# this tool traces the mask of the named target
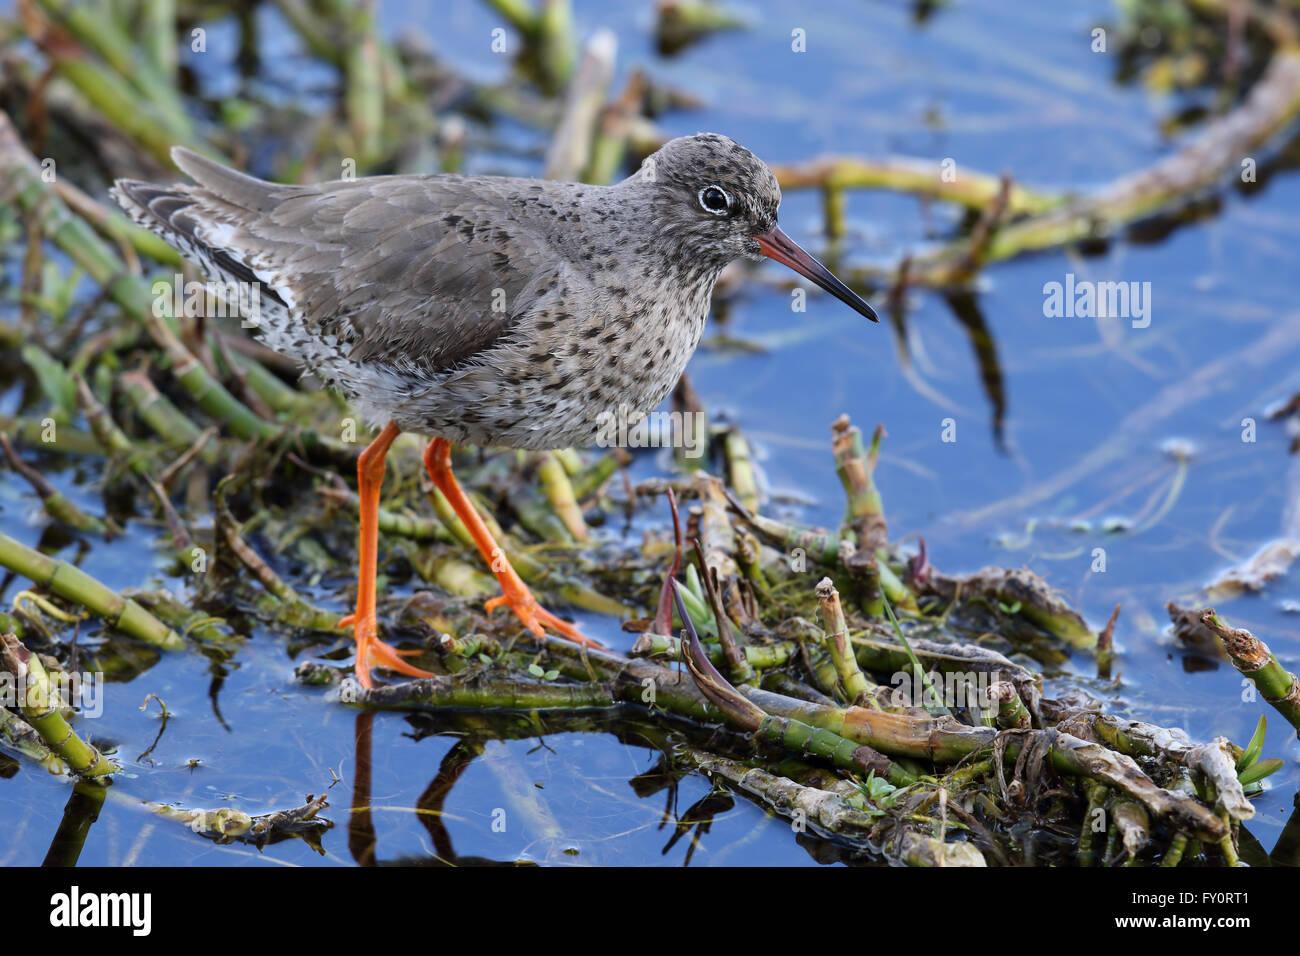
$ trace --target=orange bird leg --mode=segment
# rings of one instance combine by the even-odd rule
[[[439,437],[433,440],[425,451],[424,460],[430,477],[469,531],[481,554],[502,587],[503,594],[486,602],[485,610],[489,613],[502,604],[507,604],[523,624],[538,638],[544,638],[546,626],[572,642],[595,647],[604,647],[598,642],[586,637],[572,624],[562,620],[540,606],[528,587],[512,568],[503,550],[497,545],[485,523],[461,488],[452,471],[450,457],[450,442]]]
[[[377,637],[376,598],[378,511],[380,492],[385,471],[385,456],[401,430],[391,421],[358,457],[358,481],[360,504],[359,572],[356,611],[339,621],[339,628],[355,625],[356,657],[354,668],[358,680],[363,687],[371,689],[370,667],[374,665],[414,677],[432,677],[431,673],[408,664],[400,658],[403,653],[419,653],[398,651]]]

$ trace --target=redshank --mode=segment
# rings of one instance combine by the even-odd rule
[[[632,424],[662,401],[677,381],[700,339],[716,278],[729,261],[768,257],[785,264],[875,322],[873,308],[783,233],[776,223],[781,190],[769,167],[725,135],[701,134],[669,141],[624,182],[606,186],[482,176],[430,175],[380,176],[309,185],[281,185],[258,180],[178,146],[172,159],[196,183],[165,186],[119,179],[112,194],[134,220],[162,236],[218,282],[256,284],[260,314],[254,318],[259,339],[349,396],[357,410],[381,431],[358,458],[360,509],[359,580],[355,613],[344,621],[354,627],[357,679],[369,688],[371,666],[425,676],[378,636],[375,608],[378,505],[386,452],[402,430],[432,437],[424,458],[429,475],[463,521],[503,589],[486,610],[506,604],[538,638],[549,628],[571,641],[596,644],[541,606],[512,568],[451,472],[450,442],[540,450],[594,444],[605,416],[620,413]]]

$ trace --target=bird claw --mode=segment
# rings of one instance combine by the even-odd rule
[[[421,678],[434,677],[433,673],[416,667],[401,659],[422,653],[420,649],[402,650],[396,648],[377,638],[377,621],[371,616],[362,618],[361,626],[357,626],[355,636],[357,649],[354,667],[359,684],[368,689],[372,687],[370,672],[372,667],[387,669],[410,677]],[[355,625],[357,615],[353,614],[341,618],[338,625],[340,629]]]
[[[503,594],[485,602],[485,612],[489,614],[502,605],[508,606],[525,627],[544,643],[547,638],[546,627],[552,629],[560,636],[572,642],[582,645],[599,648],[605,647],[600,642],[586,637],[572,624],[557,617],[542,607],[525,587],[521,593],[512,593],[508,587]]]

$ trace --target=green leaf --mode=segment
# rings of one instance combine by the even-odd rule
[[[904,649],[912,666],[914,675],[922,684],[931,703],[924,705],[927,711],[933,713],[940,713],[951,716],[950,711],[942,704],[942,699],[933,688],[927,673],[923,668],[903,632],[891,604],[882,591],[881,596],[882,604],[888,616],[897,637]]]
[[[561,672],[557,669],[552,669],[545,672],[544,679],[551,681],[556,680],[559,676]]]
[[[231,97],[220,102],[219,107],[224,125],[235,130],[244,130],[250,127],[256,118],[256,109],[250,102],[236,97]]]
[[[34,374],[42,390],[46,396],[66,418],[72,418],[76,411],[76,384],[66,369],[39,346],[33,343],[29,343],[21,349],[21,355]]]
[[[19,300],[36,306],[60,321],[66,318],[72,309],[82,274],[80,268],[73,268],[65,278],[55,263],[47,261],[41,273],[40,289],[34,294],[28,293],[19,293]]]
[[[697,570],[693,563],[687,563],[685,571],[686,583],[693,593],[701,603],[705,603],[705,596],[703,586]]]
[[[52,273],[54,281],[49,281],[45,287],[46,293],[54,296],[58,305],[57,317],[61,320],[65,318],[70,314],[82,276],[82,270],[78,267],[73,267],[65,278],[60,276],[57,270]]]
[[[479,661],[486,665],[492,665],[492,659],[485,653],[479,653],[477,656]]]
[[[687,586],[681,589],[682,602],[701,636],[716,638],[718,634],[717,625],[712,609],[705,599],[692,590],[690,582],[694,580],[696,589],[700,587],[700,580],[692,565],[687,565]],[[674,619],[684,627],[686,622],[679,621],[675,601],[673,607]]]
[[[1008,615],[1014,615],[1019,613],[1022,608],[1022,603],[1018,601],[1009,605],[999,600],[998,603],[1000,608]]]
[[[880,803],[890,797],[898,789],[884,777],[877,777],[874,771],[870,771],[865,781],[859,784],[859,788],[866,797],[874,803]]]
[[[538,664],[534,663],[529,665],[528,670],[529,673],[534,676],[540,678],[544,677],[545,672]]]
[[[53,299],[42,295],[25,292],[20,292],[17,297],[19,304],[32,306],[53,316],[58,316],[59,304]]]
[[[1259,761],[1239,772],[1238,777],[1243,786],[1255,783],[1274,773],[1284,766],[1284,760],[1277,758],[1271,758]]]
[[[1237,763],[1236,768],[1239,772],[1244,770],[1256,762],[1262,752],[1267,724],[1265,715],[1261,715],[1253,736],[1243,754]]]

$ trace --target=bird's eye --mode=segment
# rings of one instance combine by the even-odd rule
[[[699,202],[703,209],[715,215],[722,215],[728,212],[731,202],[729,195],[715,184],[702,189],[699,193]]]

